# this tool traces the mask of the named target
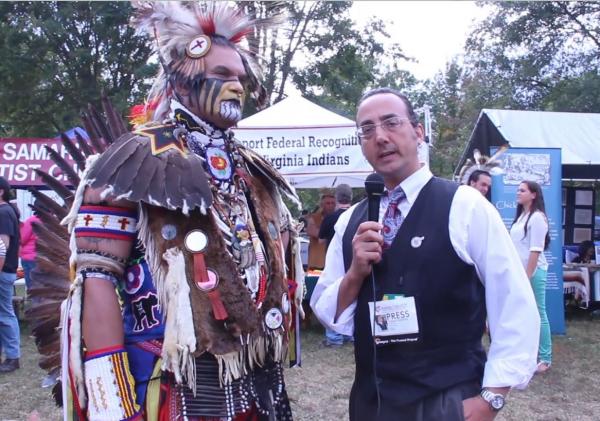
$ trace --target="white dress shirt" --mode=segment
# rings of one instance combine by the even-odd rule
[[[510,230],[510,235],[524,267],[527,268],[530,252],[540,252],[537,264],[537,268],[544,270],[548,270],[548,264],[544,254],[545,240],[546,233],[548,232],[548,223],[543,213],[538,211],[535,211],[527,223],[527,234],[525,234],[525,224],[528,218],[529,212],[523,212],[517,220],[512,226]]]
[[[536,370],[540,324],[540,320],[533,293],[522,264],[509,235],[496,209],[476,190],[468,186],[459,186],[451,205],[449,219],[449,231],[451,243],[459,258],[469,265],[473,265],[485,289],[486,306],[492,342],[489,351],[483,379],[483,387],[510,387],[524,388]],[[355,209],[356,205],[341,215],[335,227],[335,235],[328,249],[325,267],[311,297],[310,304],[316,316],[327,327],[342,334],[353,335],[356,300],[334,321],[337,308],[338,291],[345,272],[342,245],[342,239],[349,220]],[[423,167],[399,184],[406,194],[406,199],[398,204],[402,214],[406,217],[424,185],[431,179],[432,174],[427,167]],[[386,197],[381,200],[379,212],[379,222],[383,217],[389,201]]]

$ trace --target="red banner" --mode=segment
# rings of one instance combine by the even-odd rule
[[[51,159],[48,152],[44,146],[47,145],[56,151],[77,171],[77,166],[68,152],[59,139],[31,138],[0,138],[0,176],[6,178],[12,187],[23,186],[41,186],[44,184],[34,171],[34,169],[40,169],[56,177],[66,185],[71,185],[60,169]]]

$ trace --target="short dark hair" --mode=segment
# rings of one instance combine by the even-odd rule
[[[489,171],[477,169],[472,172],[468,179],[468,184],[472,183],[473,182],[478,182],[481,175],[485,175],[491,178],[491,175]]]
[[[409,120],[414,127],[418,126],[419,121],[412,104],[408,98],[403,94],[399,91],[395,89],[387,87],[381,87],[369,90],[363,94],[358,103],[357,108],[368,98],[376,95],[383,94],[392,94],[396,96],[402,100],[406,106]]]
[[[3,190],[2,196],[2,200],[8,203],[12,198],[11,188],[9,183],[8,182],[4,177],[0,177],[0,189]]]
[[[351,204],[352,200],[352,191],[351,187],[347,184],[341,184],[336,187],[335,192],[335,197],[337,202],[341,204]]]

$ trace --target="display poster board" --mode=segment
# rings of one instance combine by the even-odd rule
[[[549,224],[549,231],[551,240],[548,248],[544,253],[549,264],[546,288],[546,308],[552,333],[559,334],[565,334],[562,259],[562,184],[561,150],[557,148],[510,148],[500,156],[502,172],[498,174],[493,174],[492,185],[492,202],[498,210],[504,222],[509,230],[515,216],[517,205],[516,198],[517,188],[522,180],[533,180],[541,185],[545,203],[545,208]],[[490,154],[494,154],[497,150],[492,149]]]

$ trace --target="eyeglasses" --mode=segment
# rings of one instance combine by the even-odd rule
[[[360,140],[368,140],[374,137],[376,132],[376,128],[379,127],[385,128],[384,129],[389,132],[397,132],[403,126],[405,122],[409,122],[410,118],[394,116],[388,118],[384,120],[378,124],[373,124],[371,123],[362,125],[358,128],[356,133]]]

